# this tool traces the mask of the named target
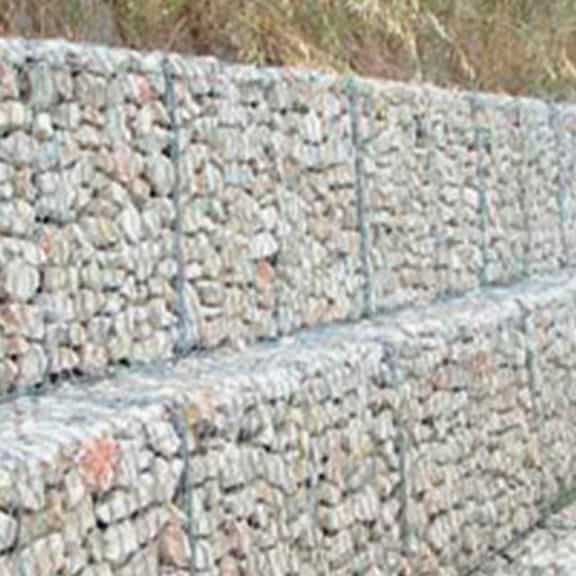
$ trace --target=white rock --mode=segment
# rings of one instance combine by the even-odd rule
[[[162,421],[153,422],[146,426],[148,441],[153,451],[167,458],[170,458],[178,453],[180,448],[180,442],[179,438],[175,432],[173,427],[170,423]]]
[[[23,166],[30,165],[39,160],[38,154],[39,150],[38,142],[30,136],[22,132],[18,132],[13,134],[9,137],[0,141],[0,160],[18,166]]]
[[[63,569],[65,565],[64,544],[62,536],[58,534],[53,535],[37,541],[20,553],[16,560],[17,574],[24,576],[51,576],[58,573]]]
[[[33,131],[34,135],[38,140],[43,141],[47,140],[51,138],[53,134],[53,129],[51,117],[48,113],[43,113],[37,115],[34,120]]]
[[[14,170],[13,166],[7,163],[0,163],[0,183],[3,183],[8,181],[12,179],[14,175]]]
[[[16,540],[18,524],[16,520],[10,516],[1,512],[0,513],[0,553],[12,547]]]
[[[171,194],[172,193],[175,180],[175,173],[173,165],[167,157],[159,154],[152,157],[147,161],[145,168],[145,173],[157,195],[164,196]]]
[[[250,246],[250,257],[255,260],[259,260],[263,258],[271,257],[278,252],[279,248],[277,241],[271,234],[265,233],[255,236],[252,240]]]
[[[18,385],[21,386],[26,386],[38,383],[42,381],[45,375],[47,369],[48,363],[44,349],[38,345],[33,345],[28,350],[19,360],[19,370]]]
[[[142,220],[138,211],[132,207],[127,207],[121,214],[119,218],[119,226],[127,240],[134,245],[140,241],[142,234]]]
[[[10,299],[24,302],[30,300],[36,293],[39,287],[40,282],[40,278],[38,270],[20,259],[14,259],[6,264],[2,273],[0,273],[0,290]]]
[[[80,576],[113,576],[113,572],[109,565],[110,564],[100,563],[102,564],[93,565],[88,567],[82,572]]]
[[[28,112],[23,104],[19,102],[12,101],[8,102],[4,102],[0,103],[0,133],[23,128],[26,124],[29,116]]]
[[[110,527],[102,533],[101,545],[103,559],[109,562],[114,566],[118,566],[126,562],[130,556],[138,550],[139,544],[134,522],[130,521],[126,521]]]

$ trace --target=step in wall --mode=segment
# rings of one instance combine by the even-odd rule
[[[255,68],[160,53],[147,54],[53,41],[1,40],[0,45],[0,391],[6,393],[86,375],[98,375],[122,365],[147,363],[183,355],[191,350],[243,345],[342,320],[353,320],[405,306],[423,305],[488,285],[504,285],[574,265],[575,195],[573,164],[574,108],[531,100],[453,92],[429,87],[332,76],[304,70]]]
[[[91,386],[71,383],[46,394],[18,399],[0,406],[0,574],[167,575],[202,574],[398,574],[437,575],[465,574],[536,523],[564,490],[573,487],[572,459],[576,404],[571,393],[576,284],[568,273],[507,288],[493,289],[427,307],[379,316],[376,320],[313,329],[241,352],[215,352],[136,371],[131,369]]]

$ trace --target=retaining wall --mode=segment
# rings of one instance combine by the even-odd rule
[[[169,575],[200,574],[346,574],[449,575],[466,573],[533,525],[572,478],[574,401],[568,390],[572,369],[556,360],[568,357],[576,342],[573,329],[558,337],[557,327],[574,322],[575,280],[560,276],[553,281],[523,284],[513,291],[489,291],[482,295],[432,306],[422,315],[409,310],[374,322],[312,330],[274,344],[258,345],[245,352],[183,360],[174,366],[127,372],[90,387],[66,386],[46,396],[19,399],[0,408],[0,574],[130,574]]]
[[[0,41],[0,327],[1,389],[11,391],[76,376],[98,374],[113,366],[167,359],[195,349],[244,344],[289,334],[298,329],[429,302],[492,284],[506,284],[536,274],[553,272],[574,263],[573,107],[549,105],[538,101],[450,92],[438,89],[331,76],[299,70],[260,69],[223,64],[215,60],[133,52],[55,42]]]
[[[573,484],[575,303],[574,262],[574,107],[325,75],[308,71],[260,69],[163,54],[147,54],[62,43],[1,40],[0,45],[0,395],[0,574],[99,576],[212,574],[463,575],[535,524]]]

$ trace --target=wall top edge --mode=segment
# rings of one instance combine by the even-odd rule
[[[454,102],[455,97],[479,111],[492,108],[526,108],[538,111],[553,106],[564,115],[576,115],[576,104],[569,102],[558,102],[532,97],[521,97],[490,92],[477,92],[454,87],[443,87],[428,83],[399,81],[333,73],[312,69],[292,67],[265,67],[223,61],[211,56],[199,56],[159,51],[138,51],[126,48],[87,43],[76,43],[63,39],[28,39],[16,37],[0,37],[0,61],[16,68],[42,63],[52,69],[80,71],[108,77],[126,73],[163,76],[170,73],[174,78],[193,79],[211,75],[215,78],[225,77],[230,80],[267,86],[280,82],[299,82],[354,93],[370,102],[380,98],[401,100]]]

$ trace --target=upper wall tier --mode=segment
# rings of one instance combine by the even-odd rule
[[[576,109],[527,100],[449,92],[430,87],[374,82],[298,70],[260,69],[159,53],[147,54],[60,42],[0,41],[0,393],[75,375],[94,374],[116,364],[162,360],[191,350],[272,338],[312,325],[359,318],[377,311],[418,304],[492,284],[504,284],[574,264],[575,204],[573,143]]]

